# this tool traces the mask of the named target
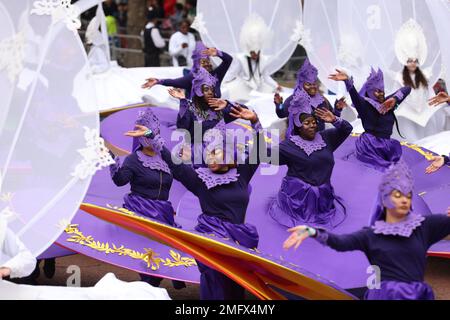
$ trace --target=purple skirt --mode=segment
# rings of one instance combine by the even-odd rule
[[[212,233],[220,237],[225,238],[229,238],[248,248],[257,248],[259,240],[259,236],[256,227],[252,225],[247,223],[241,224],[235,224],[221,219],[216,217],[207,215],[202,213],[198,218],[198,223],[194,230],[204,233]]]
[[[148,199],[133,193],[129,193],[124,196],[124,208],[134,212],[158,221],[168,224],[168,225],[180,228],[180,226],[175,222],[174,217],[175,212],[170,201],[160,200],[154,200]]]
[[[412,282],[410,283],[394,281],[382,281],[380,289],[370,289],[366,292],[365,297],[366,300],[434,300],[434,294],[431,287],[427,284],[423,282]]]
[[[287,227],[292,227],[303,224],[307,224],[311,226],[316,226],[332,228],[344,220],[344,217],[338,218],[338,211],[334,203],[337,198],[334,193],[333,187],[328,183],[318,186],[311,185],[298,178],[287,176],[283,179],[278,195],[269,202],[268,212],[271,217],[280,224]]]
[[[356,150],[356,158],[361,161],[370,165],[379,170],[383,170],[399,160],[402,155],[402,149],[399,141],[389,138],[380,138],[366,132],[359,136],[355,144]]]

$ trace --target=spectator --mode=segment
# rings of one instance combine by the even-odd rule
[[[118,17],[118,13],[119,13],[117,4],[116,3],[114,0],[105,0],[102,5],[106,17],[107,16],[112,16],[116,18]]]
[[[186,2],[184,8],[185,13],[185,17],[191,21],[195,18],[196,14],[196,0],[186,0]]]
[[[158,19],[156,10],[150,10],[147,17],[148,18],[148,22],[143,32],[144,42],[145,63],[145,67],[160,67],[160,58],[159,56],[162,48],[165,47],[165,42],[160,33],[159,28],[157,24]]]
[[[195,38],[193,34],[189,32],[190,23],[186,20],[183,20],[180,25],[179,30],[173,34],[170,38],[169,43],[169,53],[172,57],[172,62],[175,67],[181,66],[185,66],[192,67],[192,59],[191,57],[196,45]]]
[[[147,1],[148,7],[148,17],[149,15],[153,15],[157,18],[155,19],[163,20],[164,18],[164,10],[163,8],[157,0],[149,0]]]
[[[117,19],[119,26],[120,30],[121,28],[121,33],[125,33],[126,32],[122,32],[126,30],[127,24],[127,5],[124,3],[120,3],[118,6],[118,14]]]
[[[175,11],[173,15],[170,16],[170,20],[172,25],[174,29],[178,29],[185,16],[184,8],[183,4],[179,3],[176,3],[175,7]]]

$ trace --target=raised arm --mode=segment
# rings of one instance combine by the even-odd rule
[[[189,90],[192,86],[193,75],[194,74],[190,73],[187,75],[179,78],[171,79],[161,79],[157,80],[157,84],[165,86],[169,86],[182,89]]]
[[[220,83],[222,81],[226,74],[233,60],[232,56],[231,56],[225,52],[223,52],[219,50],[217,50],[217,56],[222,59],[222,63],[215,69],[215,72]]]
[[[323,137],[327,142],[327,143],[332,149],[334,151],[344,142],[351,133],[353,128],[351,124],[347,121],[341,118],[336,117],[334,122],[331,122],[334,128],[324,130],[321,133]]]
[[[411,87],[408,87],[406,86],[399,89],[394,93],[386,98],[386,100],[390,98],[394,98],[396,101],[396,107],[403,102],[404,99],[409,95],[411,91]]]
[[[286,118],[290,115],[288,110],[294,95],[290,95],[283,103],[283,99],[277,92],[274,96],[275,111],[277,115],[280,119]]]
[[[309,226],[302,225],[291,228],[288,230],[291,234],[283,245],[283,249],[290,249],[293,245],[296,249],[306,238],[311,237],[315,239],[320,243],[340,252],[359,250],[367,253],[368,239],[367,235],[370,229],[365,228],[359,231],[353,233],[342,235],[337,235],[329,232],[323,229],[309,227]]]

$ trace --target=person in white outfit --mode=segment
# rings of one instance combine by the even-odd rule
[[[193,64],[192,58],[191,57],[196,45],[195,36],[189,31],[190,23],[186,20],[181,22],[179,27],[179,31],[175,32],[170,38],[169,43],[169,53],[172,57],[172,63],[174,67],[182,66],[186,66],[189,68],[191,68]]]
[[[270,42],[271,36],[271,32],[261,16],[252,13],[246,20],[241,28],[240,39],[241,48],[243,52],[236,55],[236,61],[232,66],[230,72],[231,81],[226,85],[230,93],[230,100],[245,101],[251,99],[251,91],[263,93],[274,93],[282,89],[278,83],[273,79],[266,69],[270,61],[270,57],[262,54],[262,49]]]
[[[32,273],[36,265],[36,259],[12,230],[8,228],[8,220],[13,220],[14,214],[7,206],[0,213],[0,300],[58,300],[62,299],[67,300],[115,300],[128,299],[139,300],[143,299],[148,300],[169,300],[170,298],[165,288],[156,288],[142,281],[130,282],[125,282],[118,279],[111,273],[106,274],[94,287],[83,288],[79,287],[43,286],[21,285],[7,281],[7,279],[26,277]]]

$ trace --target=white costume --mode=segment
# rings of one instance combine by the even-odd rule
[[[399,107],[396,113],[398,120],[401,133],[409,142],[414,142],[427,136],[439,133],[445,129],[445,113],[441,106],[435,107],[428,106],[428,99],[434,95],[431,89],[433,84],[429,83],[428,89],[422,85],[417,88],[412,88],[411,92]],[[428,53],[427,42],[422,28],[415,20],[410,19],[401,27],[397,34],[395,42],[395,47],[396,57],[402,65],[406,65],[409,58],[417,59],[419,66],[423,66],[426,60]],[[393,75],[399,86],[404,86],[402,72]],[[431,68],[426,68],[421,70],[427,79],[431,79]],[[406,140],[401,138],[394,129],[393,137],[400,140]],[[415,84],[415,74],[411,74],[411,78]]]
[[[250,92],[270,93],[274,93],[278,85],[271,77],[267,70],[267,67],[270,61],[270,57],[266,56],[261,53],[262,49],[267,45],[271,37],[271,33],[264,21],[258,14],[251,14],[245,21],[241,29],[240,36],[240,40],[241,48],[244,53],[240,53],[235,56],[235,61],[232,66],[228,79],[233,79],[225,85],[229,91],[231,100],[246,101],[251,98]],[[250,59],[250,52],[253,51],[259,53],[259,62]]]
[[[182,56],[186,58],[188,68],[191,68],[193,64],[192,57],[191,57],[196,45],[195,38],[193,34],[189,32],[186,35],[179,31],[177,31],[170,37],[169,42],[169,53],[172,57],[172,62],[174,67],[178,67],[179,65],[177,58],[178,56]],[[183,43],[189,44],[186,48],[182,47]]]
[[[108,273],[93,287],[86,288],[72,287],[42,286],[21,285],[15,284],[0,278],[0,300],[20,300],[24,299],[37,300],[85,300],[89,299],[116,300],[128,299],[137,300],[171,300],[165,288],[156,288],[144,282],[139,281],[133,282],[125,282],[118,279],[112,273]],[[31,274],[35,268],[36,264],[36,260],[31,253],[20,240],[11,230],[7,228],[7,219],[12,216],[9,211],[5,210],[0,214],[0,268],[9,268],[11,271],[10,278],[16,278],[25,277]]]

